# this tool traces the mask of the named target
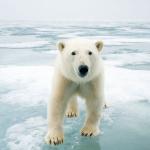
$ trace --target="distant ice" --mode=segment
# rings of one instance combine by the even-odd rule
[[[31,42],[25,42],[11,43],[0,43],[0,48],[16,48],[14,49],[21,48],[34,48],[44,46],[49,44],[49,42],[47,41],[33,41]]]
[[[137,38],[133,37],[135,38],[130,37],[126,38],[128,37],[118,36],[79,36],[77,32],[75,33],[70,33],[59,35],[59,37],[63,39],[63,38],[67,39],[68,38],[79,38],[77,37],[90,39],[97,40],[102,40],[106,46],[112,46],[123,45],[127,45],[135,43],[150,43],[150,38]]]
[[[102,39],[105,45],[108,46],[123,45],[127,45],[135,43],[150,43],[150,38],[134,38],[128,37],[130,38],[125,37],[115,36],[109,36],[111,37],[107,36],[106,37],[104,36],[101,36],[97,37],[93,37],[97,39]]]
[[[110,63],[112,65],[117,65],[119,66],[131,64],[135,65],[137,64],[150,63],[150,59],[148,58],[150,58],[150,54],[140,53],[139,52],[133,53],[129,52],[131,53],[121,53],[121,49],[120,52],[120,53],[111,54],[104,56],[108,59],[106,60],[110,60],[107,62]]]

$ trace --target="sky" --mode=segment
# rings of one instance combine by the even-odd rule
[[[150,21],[150,0],[0,0],[0,20],[13,21],[17,20],[32,21]]]

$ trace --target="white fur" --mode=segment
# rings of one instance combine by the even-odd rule
[[[48,108],[48,132],[45,138],[46,143],[51,144],[59,144],[63,143],[64,134],[63,131],[63,120],[65,112],[68,117],[74,117],[78,115],[77,96],[83,97],[86,101],[87,110],[87,114],[83,128],[81,130],[81,135],[86,136],[97,135],[99,132],[99,124],[101,116],[102,108],[104,105],[104,70],[103,63],[101,57],[101,50],[104,44],[100,41],[96,41],[83,39],[70,39],[68,40],[62,41],[58,43],[58,48],[60,52],[58,56],[56,65],[53,84],[52,93],[49,103]],[[89,69],[88,74],[84,77],[80,77],[78,73],[78,67],[81,65],[87,65]],[[71,55],[71,51],[75,51],[77,55]],[[87,54],[91,50],[92,55]]]

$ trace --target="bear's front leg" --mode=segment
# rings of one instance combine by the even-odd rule
[[[50,102],[49,100],[48,111],[48,132],[46,136],[45,137],[45,142],[48,144],[52,144],[56,145],[58,144],[62,144],[64,139],[63,126],[63,122],[64,114],[66,109],[67,103],[69,99],[70,98],[73,91],[71,87],[71,85],[70,81],[69,81],[62,76],[59,75],[59,77],[57,77],[57,81],[55,82],[54,83],[52,91],[53,91],[51,98]]]
[[[57,99],[52,99],[51,106],[49,106],[48,113],[48,132],[46,136],[45,137],[45,142],[48,144],[53,144],[55,145],[63,143],[64,138],[63,127],[63,121],[64,113],[66,106],[65,101],[62,97],[62,99],[56,98]]]
[[[100,121],[101,117],[102,110],[103,106],[103,102],[102,99],[87,99],[86,102],[87,109],[87,113],[86,120],[84,126],[81,130],[81,135],[84,136],[95,136],[99,134],[100,133],[99,126]]]

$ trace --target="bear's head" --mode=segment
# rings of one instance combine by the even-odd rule
[[[65,40],[58,42],[57,46],[60,52],[59,59],[59,64],[62,74],[67,78],[75,82],[86,82],[91,80],[101,71],[102,63],[100,55],[100,53],[103,47],[103,42],[101,41],[90,40],[84,39],[68,39],[70,40]]]

